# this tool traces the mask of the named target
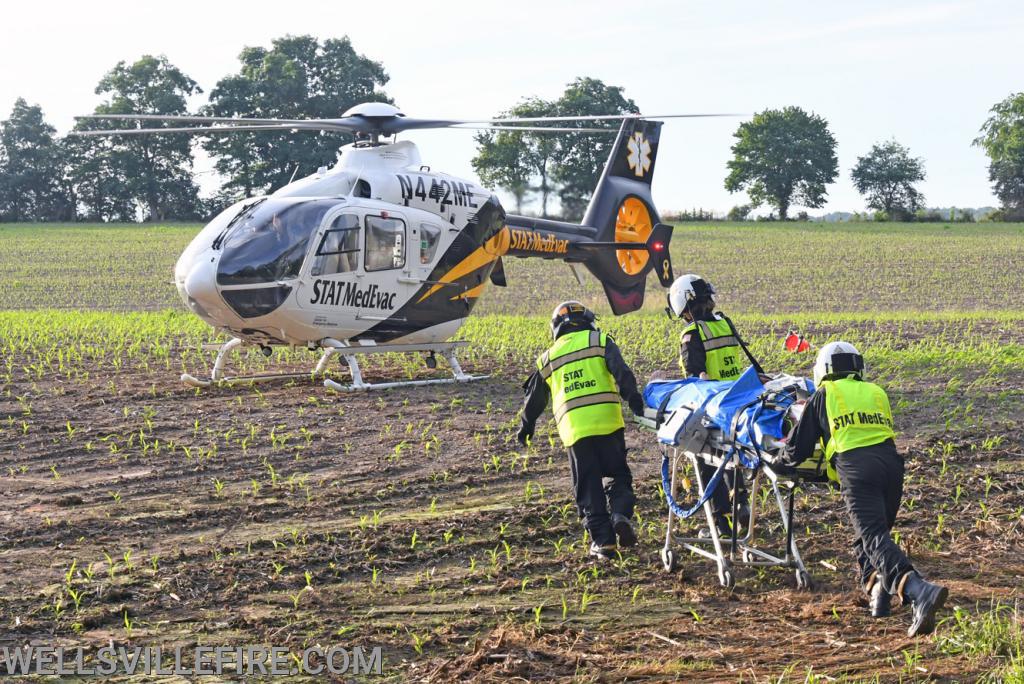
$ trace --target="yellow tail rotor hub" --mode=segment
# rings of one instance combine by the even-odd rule
[[[644,202],[637,198],[632,197],[627,199],[621,204],[617,215],[615,229],[615,242],[646,243],[653,230],[651,217]],[[646,250],[616,250],[616,256],[622,271],[628,275],[639,275],[647,265],[650,256]]]

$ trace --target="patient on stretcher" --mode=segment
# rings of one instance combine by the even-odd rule
[[[654,380],[644,388],[645,415],[658,431],[659,442],[675,446],[688,446],[695,451],[705,448],[726,450],[735,445],[740,453],[741,464],[753,467],[757,459],[765,459],[777,470],[794,470],[783,466],[782,461],[786,435],[799,418],[805,401],[814,391],[814,383],[809,379],[782,374],[765,380],[750,366],[738,379],[727,381],[702,380],[694,377],[671,380]],[[796,467],[799,473],[825,471],[819,454]]]

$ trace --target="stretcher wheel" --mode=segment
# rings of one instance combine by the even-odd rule
[[[722,586],[730,589],[735,586],[735,577],[732,571],[728,568],[720,569],[719,575]]]
[[[810,575],[804,570],[798,568],[795,572],[796,583],[798,590],[811,590],[812,586],[812,581]]]
[[[677,561],[675,555],[672,550],[663,548],[660,553],[664,569],[668,572],[674,572],[677,568]]]
[[[742,553],[742,561],[745,563],[750,563],[754,561],[754,555],[745,549]]]

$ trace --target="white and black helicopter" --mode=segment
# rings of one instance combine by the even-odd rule
[[[311,374],[335,390],[359,390],[479,379],[463,372],[455,356],[463,342],[451,341],[489,283],[505,286],[503,257],[537,257],[584,265],[601,283],[616,316],[641,308],[648,273],[654,268],[663,287],[673,280],[669,249],[671,226],[660,223],[650,192],[662,123],[630,115],[488,119],[477,121],[410,118],[388,103],[365,103],[352,108],[337,119],[299,120],[147,115],[93,115],[81,118],[185,123],[190,126],[80,131],[80,135],[199,133],[203,134],[274,130],[342,131],[356,134],[357,141],[340,149],[339,163],[261,197],[247,198],[227,208],[202,229],[178,259],[173,278],[185,306],[209,324],[233,337],[220,346],[208,380],[184,374],[181,380],[195,386],[288,377],[310,377],[310,373],[229,377],[223,372],[227,355],[242,345],[256,345],[269,357],[273,345],[289,345],[323,352]],[[506,214],[495,194],[467,180],[436,172],[423,164],[415,143],[393,137],[406,130],[484,125],[493,130],[549,122],[623,119],[617,137],[581,225]],[[413,352],[424,354],[427,367],[435,368],[437,353],[449,360],[453,378],[365,383],[356,357],[364,353]],[[347,385],[325,377],[328,360],[337,354],[352,374]],[[514,130],[610,133],[614,129],[525,127]]]

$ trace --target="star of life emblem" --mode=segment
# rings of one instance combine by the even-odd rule
[[[642,178],[649,169],[651,165],[650,153],[652,147],[640,131],[634,133],[627,143],[627,161],[629,168],[633,170],[635,174],[638,178]]]

